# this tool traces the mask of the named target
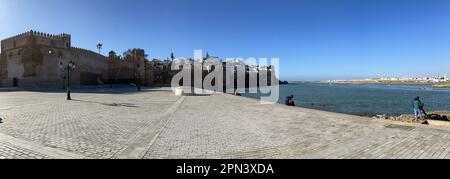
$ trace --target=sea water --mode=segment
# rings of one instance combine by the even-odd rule
[[[293,95],[297,106],[307,108],[317,109],[327,111],[358,115],[374,115],[383,114],[390,115],[413,114],[412,101],[416,96],[420,96],[425,105],[425,110],[430,111],[434,111],[443,110],[450,111],[450,89],[442,88],[434,88],[430,85],[396,85],[374,84],[339,84],[317,83],[297,83],[286,85],[280,85],[280,96],[279,103],[283,104],[286,96]],[[241,94],[244,96],[254,98],[259,98],[262,94]]]

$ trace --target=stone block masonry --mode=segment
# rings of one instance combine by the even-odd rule
[[[67,34],[54,35],[35,31],[29,31],[1,41],[0,66],[0,87],[22,87],[31,88],[54,87],[65,87],[67,80],[65,68],[70,61],[75,62],[76,67],[71,76],[70,81],[72,85],[99,85],[109,83],[120,82],[126,84],[134,83],[151,84],[151,82],[146,82],[144,78],[145,74],[151,74],[151,69],[144,67],[146,66],[145,51],[142,49],[131,49],[126,57],[122,59],[109,58],[95,52],[81,48],[73,47],[71,43],[71,35]],[[119,75],[120,79],[115,74]]]

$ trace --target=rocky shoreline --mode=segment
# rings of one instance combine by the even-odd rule
[[[428,125],[428,120],[432,120],[445,121],[449,122],[448,116],[449,118],[450,116],[450,111],[433,111],[435,112],[430,112],[423,120],[419,120],[415,119],[414,115],[410,114],[405,114],[398,116],[380,115],[372,116],[368,116],[371,117],[373,119],[377,119],[386,120],[403,122],[412,123],[416,123]]]

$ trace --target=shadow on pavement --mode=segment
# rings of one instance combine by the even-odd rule
[[[211,96],[211,94],[184,94],[184,96],[193,96],[204,97]]]
[[[138,106],[134,104],[130,103],[105,103],[93,101],[82,100],[72,99],[72,101],[84,102],[89,103],[93,103],[107,106],[116,107],[122,107],[137,108]]]

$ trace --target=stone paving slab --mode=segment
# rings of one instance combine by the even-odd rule
[[[0,92],[0,115],[5,118],[4,123],[0,125],[0,158],[97,158],[101,159],[114,158],[176,159],[198,158],[202,159],[251,158],[300,158],[368,158],[372,159],[385,158],[450,158],[450,130],[409,124],[375,120],[356,116],[278,105],[261,105],[258,100],[223,94],[177,97],[168,89],[154,89],[136,93],[119,93],[85,92],[72,94],[74,101],[65,101],[65,93],[17,91]]]

